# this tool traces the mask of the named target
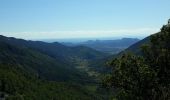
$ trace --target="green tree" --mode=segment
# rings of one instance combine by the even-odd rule
[[[117,96],[117,99],[122,100],[146,100],[150,98],[152,98],[152,89],[148,89],[151,88],[153,88],[155,83],[155,78],[156,74],[146,63],[145,65],[145,60],[141,57],[130,54],[125,54],[120,57],[121,58],[114,59],[111,63],[112,68],[112,72],[110,76],[105,80],[106,85],[110,87],[116,88],[120,91],[119,92]]]
[[[150,43],[143,46],[142,49],[143,56],[142,57],[131,54],[124,54],[120,57],[113,60],[110,64],[112,71],[108,77],[104,80],[104,82],[107,86],[112,87],[118,89],[117,96],[116,96],[118,100],[169,100],[170,98],[170,27],[167,25],[163,26],[163,27],[159,33],[155,34],[150,37]]]
[[[150,66],[156,73],[156,78],[157,84],[155,84],[155,98],[158,98],[162,100],[169,100],[170,94],[170,27],[167,25],[166,25],[160,30],[162,31],[156,34],[151,36],[150,42],[151,43],[142,47],[143,55],[145,59],[146,64]]]

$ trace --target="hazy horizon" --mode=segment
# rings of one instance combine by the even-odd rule
[[[17,0],[2,0],[0,3],[0,35],[25,39],[31,40],[50,39],[68,39],[83,38],[102,38],[111,37],[115,38],[126,37],[145,37],[150,35],[159,31],[162,26],[170,17],[169,12],[170,6],[170,1],[166,0],[141,0],[143,1],[129,0],[128,1],[122,0],[117,1],[111,0],[73,0],[69,1],[65,0]]]
[[[62,43],[60,42],[70,43],[83,42],[90,41],[93,40],[91,41],[102,40],[120,40],[124,38],[138,39],[140,40],[146,37],[116,37],[118,38],[110,37],[106,37],[104,38],[70,38],[56,39],[31,39],[34,41],[42,41],[51,43],[54,42],[58,42]]]

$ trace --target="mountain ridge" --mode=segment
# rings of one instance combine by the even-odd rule
[[[92,48],[98,51],[110,54],[110,55],[119,53],[120,52],[128,47],[133,44],[139,41],[139,39],[135,38],[121,38],[123,39],[109,40],[91,40],[83,42],[76,43],[66,42],[62,42],[62,44],[68,46],[72,47],[77,46],[84,46]]]

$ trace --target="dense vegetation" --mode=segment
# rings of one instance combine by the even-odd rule
[[[32,76],[33,75],[23,73],[23,71],[16,66],[8,65],[2,65],[1,63],[0,68],[0,98],[4,98],[7,100],[99,100],[102,98],[90,92],[86,89],[76,84],[70,84],[63,82],[51,82],[43,80],[41,80],[37,78]]]
[[[68,47],[56,42],[54,43],[47,43],[39,41],[28,41],[20,39],[11,38],[0,36],[0,99],[11,100],[107,100],[111,98],[114,93],[116,99],[121,100],[169,100],[170,98],[170,53],[170,24],[163,26],[160,32],[144,39],[144,40],[138,42],[116,56],[114,56],[115,59],[109,63],[111,67],[110,68],[104,68],[106,61],[113,57],[105,53],[100,52],[88,47],[82,46]],[[103,73],[109,73],[104,80],[104,85],[112,89],[102,89],[99,78],[100,79]],[[135,39],[127,43],[131,43],[138,40]],[[111,43],[114,41],[105,41]],[[133,53],[125,53],[130,51]],[[140,49],[141,45],[143,47]],[[121,44],[124,45],[124,42]],[[110,71],[109,69],[113,69]],[[113,89],[113,93],[111,92]]]
[[[105,54],[101,53],[90,48],[84,47],[76,47],[72,48],[64,46],[58,43],[49,43],[29,41],[1,36],[0,37],[0,98],[5,98],[11,100],[50,100],[48,99],[58,100],[104,100],[103,96],[99,95],[96,90],[98,89],[98,83],[95,78],[88,75],[89,72],[91,72],[89,68],[88,72],[83,69],[76,68],[77,64],[83,66],[87,69],[88,66],[84,66],[83,62],[88,61],[105,56]]]
[[[123,54],[119,57],[113,60],[110,64],[112,71],[106,78],[104,81],[105,85],[109,87],[113,88],[117,91],[116,94],[116,98],[119,100],[169,100],[170,98],[170,46],[170,26],[168,22],[168,25],[163,26],[163,27],[160,32],[149,37],[150,41],[151,42],[147,42],[147,44],[143,45],[140,51],[141,56],[132,54]]]
[[[85,81],[85,79],[84,75],[77,70],[72,66],[67,63],[63,63],[49,56],[34,50],[28,49],[30,48],[14,46],[3,42],[0,42],[0,47],[1,45],[0,52],[1,50],[0,56],[0,60],[2,64],[10,64],[14,65],[19,66],[23,69],[24,69],[25,72],[33,74],[41,78],[42,79],[57,81],[73,81],[72,79],[79,81],[80,80],[82,81],[84,80],[81,80],[81,76],[82,78],[83,76]],[[66,73],[68,74],[63,74]]]
[[[20,49],[26,49],[24,53],[25,54],[30,55],[27,51],[28,51],[29,48],[29,51],[36,53],[34,54],[32,53],[31,55],[37,55],[38,52],[39,56],[35,56],[40,60],[34,63],[36,63],[42,61],[46,60],[45,59],[54,63],[55,62],[57,66],[58,69],[60,67],[71,70],[69,72],[77,73],[77,70],[74,68],[77,66],[77,63],[83,63],[85,61],[88,63],[86,67],[91,70],[91,62],[107,57],[107,54],[103,53],[87,47],[81,46],[72,47],[68,47],[56,42],[54,43],[47,43],[39,41],[28,41],[20,39],[11,38],[3,37],[5,36],[0,36],[0,41],[3,43],[13,46],[14,48],[18,47]],[[50,66],[46,66],[48,67],[44,66],[49,64],[43,64],[41,63],[41,66],[46,67],[44,68],[52,67],[53,69],[52,71],[56,71],[56,67]],[[45,55],[46,56],[44,60],[42,58],[40,55]],[[53,77],[54,78],[59,76],[52,75],[49,77]],[[15,62],[21,62],[21,60],[17,59],[19,60]],[[30,56],[32,57],[30,60],[34,58],[34,56]],[[23,57],[22,60],[24,58],[23,56],[19,56],[19,57]],[[81,68],[81,73],[78,74],[82,74],[82,70]],[[47,59],[51,59],[53,59],[53,61]],[[92,68],[95,70],[93,71],[98,71],[94,69],[96,68]],[[40,70],[43,71],[47,71],[45,70]],[[60,72],[62,73],[62,71],[59,71],[60,74]],[[36,65],[36,66],[40,66],[40,65]],[[77,76],[81,76],[74,74]],[[7,55],[10,57],[12,56]],[[67,70],[66,74],[68,72]],[[7,58],[9,57],[4,57]],[[47,62],[42,62],[45,63]],[[100,66],[95,66],[98,67]],[[76,78],[71,78],[74,79]],[[15,51],[17,51],[16,49]],[[75,69],[76,71],[74,71]],[[62,74],[60,75],[62,76]],[[81,64],[78,64],[79,65]]]

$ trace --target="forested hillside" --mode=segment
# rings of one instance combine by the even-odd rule
[[[12,65],[1,64],[0,67],[0,99],[11,100],[102,100],[102,97],[98,96],[95,94],[89,91],[85,88],[80,85],[75,84],[71,84],[64,82],[60,82],[41,80],[40,79],[36,77],[26,73],[21,69],[18,66]]]
[[[161,32],[159,32],[141,41],[127,49],[128,50],[132,51],[131,53],[127,53],[127,51],[126,51],[110,62],[111,74],[110,72],[104,80],[105,85],[108,87],[113,88],[117,91],[115,94],[115,98],[119,100],[169,100],[170,98],[170,78],[169,80],[170,74],[170,26],[170,22],[167,22],[169,23],[161,28]],[[134,55],[133,53],[134,50]]]
[[[69,100],[73,99],[74,100],[92,100],[96,99],[97,100],[104,99],[104,97],[99,95],[96,90],[98,86],[98,83],[94,77],[93,78],[86,72],[91,72],[91,70],[85,71],[87,66],[83,69],[77,68],[75,65],[79,64],[85,60],[89,61],[93,59],[97,59],[101,57],[105,57],[107,55],[86,47],[78,47],[70,48],[62,45],[58,43],[54,43],[50,44],[50,43],[39,42],[29,41],[1,36],[0,43],[0,72],[1,70],[0,77],[0,85],[1,89],[0,92],[1,98],[4,98],[12,100],[16,99],[17,100],[23,99],[30,100],[45,100],[50,99]],[[78,60],[80,62],[75,62]]]

